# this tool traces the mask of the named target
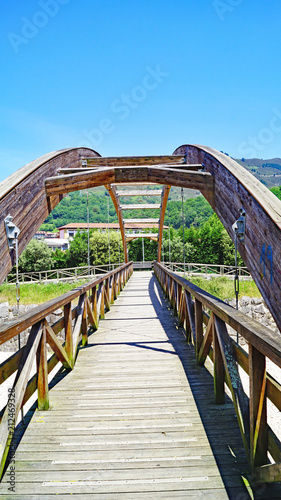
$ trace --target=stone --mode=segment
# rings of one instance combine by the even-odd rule
[[[250,299],[251,301],[250,297],[246,296],[243,296],[241,299],[240,304],[241,302],[241,307],[242,307],[246,306],[250,304]]]
[[[263,303],[263,299],[261,298],[251,298],[251,304],[256,305]]]
[[[266,313],[265,308],[263,304],[263,303],[260,304],[254,307],[254,312],[259,314],[263,314],[264,315]]]
[[[9,303],[7,302],[5,302],[0,304],[0,317],[3,318],[8,318],[9,316]]]

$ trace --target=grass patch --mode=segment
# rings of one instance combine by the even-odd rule
[[[204,290],[217,297],[223,300],[235,298],[234,281],[226,277],[219,277],[208,279],[209,280],[199,277],[188,277],[188,280]],[[250,281],[239,281],[239,300],[242,296],[257,297],[262,297],[254,281],[252,280]]]
[[[85,283],[85,280],[80,280],[73,283],[61,283],[63,282],[55,283],[44,283],[20,284],[20,304],[26,305],[33,304],[40,304],[46,302],[67,292]],[[15,284],[3,284],[0,288],[0,303],[7,302],[11,305],[16,305],[16,288]]]

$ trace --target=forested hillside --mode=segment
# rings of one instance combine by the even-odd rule
[[[169,201],[165,219],[165,224],[170,227],[164,233],[162,257],[165,261],[183,262],[183,247],[185,252],[185,261],[197,263],[234,265],[235,259],[234,245],[222,224],[204,197],[200,195],[194,198],[189,198],[184,201],[184,217],[185,227],[183,240],[182,215],[182,203],[173,198]],[[20,271],[43,270],[49,267],[60,268],[86,265],[88,256],[88,238],[86,232],[78,232],[71,244],[69,250],[65,252],[58,250],[54,252],[48,249],[44,243],[32,240],[20,258]],[[55,230],[60,226],[72,222],[87,222],[87,194],[83,192],[75,192],[65,197],[48,218],[42,229]],[[110,254],[111,263],[123,261],[123,251],[119,233],[114,231],[103,233],[96,230],[90,232],[90,258],[91,264],[103,264],[108,263]],[[89,204],[90,222],[107,222],[107,202],[109,198],[105,196],[105,191],[99,188],[99,190],[89,190]],[[140,238],[128,244],[130,260],[139,261],[143,260],[143,252],[142,239]],[[157,255],[157,242],[144,239],[144,260],[154,260]],[[159,217],[159,210],[135,210],[125,212],[126,218],[141,217]],[[115,210],[110,199],[110,222],[117,221]],[[281,186],[270,189],[281,200]],[[243,266],[243,261],[239,255],[238,264]],[[110,239],[110,252],[107,246]],[[128,197],[126,202],[133,202]]]
[[[73,222],[87,222],[87,194],[85,191],[71,193],[66,196],[47,218],[41,229],[46,230],[55,231],[58,227]],[[212,215],[213,211],[204,197],[200,195],[194,198],[185,199],[184,204],[185,225],[189,228],[192,224],[197,227],[207,220]],[[89,191],[89,217],[91,223],[97,222],[102,223],[108,221],[107,202],[107,198],[104,191],[94,189]],[[176,229],[180,227],[182,223],[182,206],[181,201],[176,200],[178,193],[174,190],[174,195],[169,202],[169,209],[166,213],[165,224],[168,225],[168,219],[170,219],[170,225]],[[124,211],[124,218],[159,218],[159,209],[151,210],[128,210]],[[124,204],[152,202],[159,203],[160,197],[126,197]],[[117,215],[113,204],[110,198],[109,203],[109,218],[110,222],[117,222]]]

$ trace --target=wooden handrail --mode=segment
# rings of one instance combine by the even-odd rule
[[[266,358],[271,359],[277,366],[281,367],[281,336],[222,301],[183,278],[173,273],[162,264],[154,262],[154,271],[157,278],[179,319],[179,326],[184,327],[187,341],[194,344],[198,365],[204,365],[207,355],[212,359],[214,366],[214,390],[216,403],[220,404],[224,403],[224,383],[229,387],[235,408],[238,422],[247,457],[251,466],[253,480],[257,482],[273,482],[281,480],[281,443],[267,423],[266,399],[269,399],[280,411],[281,407],[281,384],[266,372]],[[249,342],[249,354],[245,351],[232,340],[228,333],[226,324],[233,328]],[[238,369],[239,364],[249,376],[250,392],[249,398],[245,394]],[[270,464],[268,460],[268,450],[276,463]],[[203,306],[211,313],[203,312]]]
[[[31,326],[31,331],[26,345],[16,353],[11,356],[0,365],[0,385],[11,375],[17,372],[13,386],[9,391],[7,406],[1,411],[0,438],[0,476],[2,476],[20,410],[36,390],[38,391],[38,409],[47,411],[49,404],[48,375],[60,360],[67,369],[74,369],[80,338],[84,347],[88,342],[88,326],[90,325],[93,331],[97,330],[99,321],[110,308],[110,304],[114,302],[133,272],[133,263],[129,262],[112,271],[107,273],[88,283],[34,308],[30,311],[8,322],[0,327],[0,345]],[[64,307],[64,317],[51,325],[46,318],[60,307]],[[62,345],[56,336],[63,328],[65,332],[65,341]],[[37,356],[37,373],[30,378],[31,368]],[[55,353],[47,360],[47,343]],[[79,298],[77,306],[72,307],[72,302]]]

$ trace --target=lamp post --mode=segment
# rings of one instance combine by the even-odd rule
[[[235,222],[232,226],[232,228],[235,234],[235,268],[234,287],[236,299],[236,308],[238,311],[239,291],[239,280],[237,260],[237,246],[238,240],[244,243],[245,237],[246,217],[246,213],[242,206],[239,210],[240,216]],[[237,345],[239,342],[239,334],[237,331]]]

